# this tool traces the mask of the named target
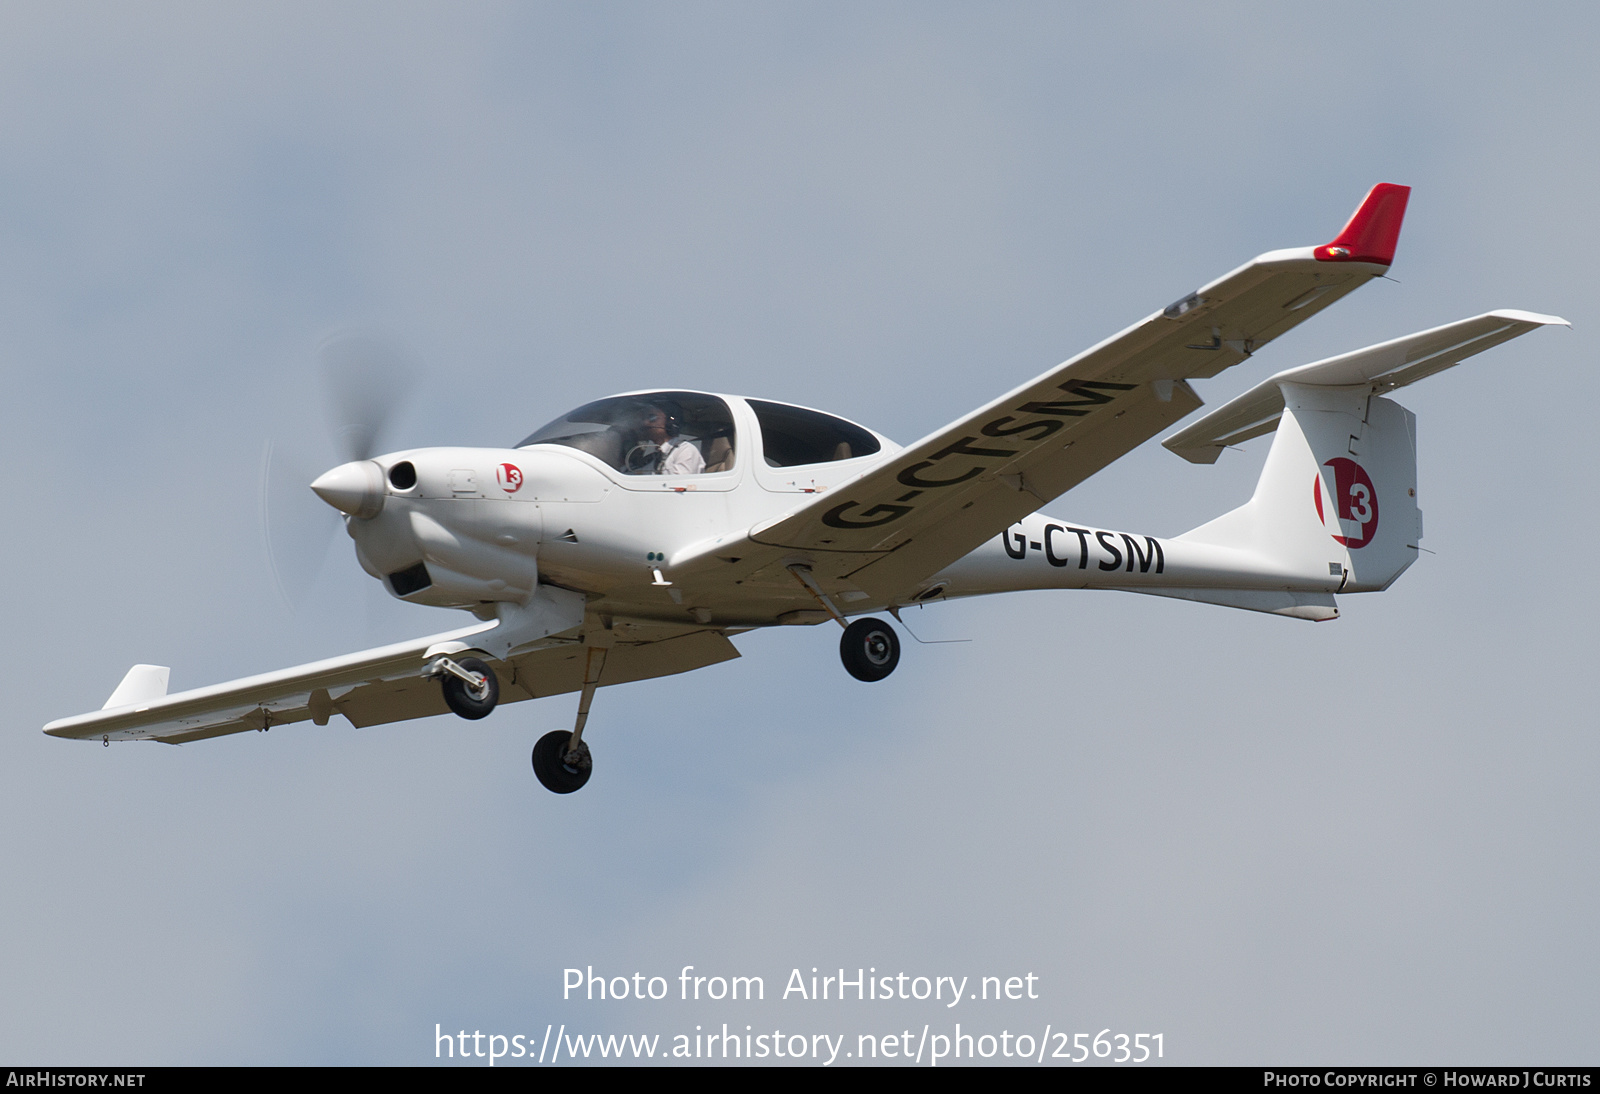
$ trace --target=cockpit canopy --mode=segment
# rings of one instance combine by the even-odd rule
[[[540,428],[516,447],[555,443],[587,452],[620,473],[632,475],[679,474],[709,474],[734,469],[737,433],[732,412],[725,400],[711,395],[678,391],[662,391],[608,398],[587,404]],[[843,419],[792,405],[746,399],[760,426],[763,458],[768,467],[789,467],[851,459],[879,452],[881,445],[874,434]]]
[[[630,475],[708,473],[730,470],[734,467],[735,428],[731,411],[723,399],[698,393],[667,391],[609,398],[587,404],[544,426],[517,445],[559,444],[587,452],[619,472]]]

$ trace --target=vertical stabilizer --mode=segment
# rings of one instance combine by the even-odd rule
[[[1338,592],[1375,591],[1388,587],[1416,558],[1422,519],[1416,503],[1415,418],[1407,409],[1370,392],[1370,387],[1335,387],[1282,383],[1284,409],[1263,471],[1250,502],[1186,534],[1180,539],[1251,551],[1272,569],[1313,583],[1340,576]]]
[[[1272,447],[1251,502],[1178,538],[1250,553],[1266,572],[1286,577],[1288,589],[1300,582],[1338,582],[1334,592],[1378,591],[1387,587],[1416,559],[1422,527],[1416,496],[1415,415],[1382,396],[1546,325],[1571,325],[1559,317],[1512,309],[1501,309],[1278,373],[1164,440],[1164,446],[1194,463],[1213,463],[1224,448],[1276,430]],[[1403,211],[1405,194],[1387,195],[1382,210],[1370,198],[1333,247],[1385,253]]]

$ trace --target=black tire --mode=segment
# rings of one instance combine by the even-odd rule
[[[897,666],[900,654],[900,645],[896,633],[889,624],[877,618],[864,618],[851,623],[841,637],[840,652],[844,667],[856,679],[866,682],[876,682],[889,676]]]
[[[463,670],[483,676],[483,685],[478,689],[474,689],[458,677],[448,672],[441,676],[441,687],[445,701],[452,711],[464,719],[474,720],[483,718],[492,712],[497,704],[499,691],[497,678],[492,669],[481,660],[469,657],[455,661]]]
[[[534,771],[541,784],[547,789],[558,794],[567,794],[582,788],[587,782],[592,771],[592,760],[587,743],[580,743],[581,756],[577,764],[567,764],[565,756],[572,733],[566,730],[556,730],[542,736],[534,746],[531,758]]]

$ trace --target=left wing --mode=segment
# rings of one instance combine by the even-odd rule
[[[58,737],[95,740],[154,740],[176,744],[251,730],[259,731],[307,720],[321,726],[340,713],[354,726],[365,727],[444,713],[448,710],[436,681],[421,677],[431,647],[471,648],[472,637],[493,628],[493,622],[166,696],[167,669],[156,666],[134,666],[102,711],[53,721],[43,731]],[[679,673],[740,656],[723,634],[689,627],[669,628],[619,625],[600,682],[602,686]],[[580,690],[583,683],[583,651],[577,638],[569,638],[502,660],[484,658],[499,679],[501,704]]]
[[[740,580],[771,578],[760,571],[787,565],[802,551],[815,576],[836,586],[852,586],[879,600],[902,601],[915,593],[917,584],[1203,405],[1186,380],[1214,376],[1386,270],[1392,261],[1410,188],[1381,183],[1373,188],[1339,236],[1325,246],[1267,253],[909,447],[881,465],[784,516],[751,529],[739,550],[724,542],[671,560],[672,579],[692,581],[702,572]]]

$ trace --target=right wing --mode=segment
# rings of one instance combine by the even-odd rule
[[[1373,188],[1339,236],[1324,246],[1269,252],[1189,294],[1153,315],[917,442],[857,478],[830,490],[797,510],[751,529],[740,543],[718,542],[671,559],[671,578],[692,588],[697,582],[755,584],[804,592],[783,569],[801,556],[828,591],[859,589],[877,600],[906,602],[926,579],[1202,405],[1186,380],[1212,377],[1386,270],[1392,261],[1410,188],[1380,184]]]
[[[174,744],[305,721],[324,726],[337,713],[359,728],[448,712],[437,681],[422,677],[427,651],[436,645],[458,648],[495,625],[491,622],[296,667],[165,696],[167,669],[157,666],[134,666],[102,711],[52,721],[43,731],[58,737],[94,740],[155,740]],[[740,656],[723,634],[692,627],[619,626],[599,684],[603,686],[674,674]],[[499,680],[501,704],[580,690],[583,683],[584,654],[577,638],[557,639],[537,649],[502,660],[485,659]]]

